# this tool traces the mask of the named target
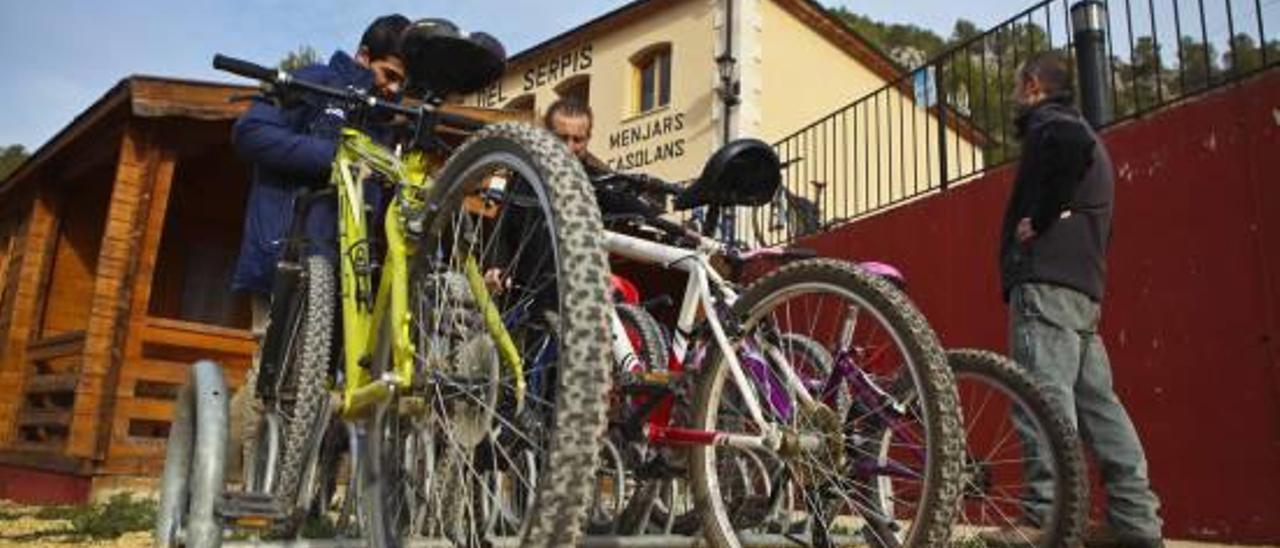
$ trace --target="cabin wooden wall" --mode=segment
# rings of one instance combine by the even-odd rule
[[[226,140],[230,124],[189,122],[170,126],[167,133],[185,141],[208,142],[201,146],[181,146],[176,154],[171,182],[157,181],[147,217],[124,350],[124,363],[114,391],[115,410],[112,414],[108,453],[98,472],[109,474],[157,474],[162,466],[163,452],[178,388],[186,380],[191,362],[210,358],[222,364],[230,386],[239,386],[255,346],[248,328],[249,316],[247,297],[230,293],[230,271],[238,250],[248,185],[248,170],[236,161]]]
[[[247,297],[230,293],[230,274],[238,249],[248,188],[248,170],[236,160],[227,140],[231,122],[131,120],[97,169],[78,168],[74,180],[53,180],[8,203],[0,215],[0,391],[15,396],[0,399],[0,446],[6,461],[82,473],[158,473],[174,400],[192,362],[211,358],[223,363],[232,386],[240,383],[254,348]]]
[[[77,180],[62,182],[55,191],[59,194],[58,228],[50,277],[47,283],[40,330],[35,335],[41,339],[77,332],[83,332],[87,326],[104,226],[111,197],[112,185],[111,172],[89,174]]]
[[[0,262],[0,393],[10,397],[0,398],[0,446],[5,445],[14,434],[14,417],[22,401],[21,395],[22,369],[17,360],[18,354],[25,350],[27,322],[15,321],[16,313],[23,308],[18,306],[20,301],[31,306],[30,275],[24,276],[24,266],[34,254],[28,251],[28,237],[37,204],[34,199],[34,192],[27,191],[20,195],[11,197],[0,211]],[[27,289],[20,297],[19,288]]]
[[[0,364],[3,364],[4,342],[8,340],[8,331],[12,321],[12,311],[22,259],[23,246],[27,223],[31,208],[31,192],[10,198],[0,209]],[[4,368],[0,365],[0,379],[4,378]]]
[[[0,360],[0,389],[11,396],[0,400],[0,446],[17,451],[19,459],[63,468],[79,468],[63,459],[49,459],[41,454],[64,455],[73,417],[74,396],[83,361],[84,335],[89,310],[86,304],[92,296],[98,249],[113,174],[113,153],[78,158],[83,161],[66,169],[41,171],[39,184],[17,194],[23,211],[16,214],[22,228],[11,248],[2,314],[4,326]],[[113,132],[107,131],[96,136],[110,146]]]
[[[223,143],[184,153],[178,162],[158,253],[148,312],[152,316],[248,330],[251,321],[247,295],[229,293],[230,282],[243,230],[245,204],[248,196],[248,170],[237,161],[229,144]]]
[[[238,251],[249,172],[233,155],[229,142],[231,123],[245,104],[228,102],[228,96],[250,90],[155,79],[132,79],[116,89],[61,135],[0,199],[0,395],[0,466],[11,474],[0,478],[0,492],[12,484],[13,470],[42,469],[82,477],[105,474],[155,474],[160,468],[175,395],[194,361],[211,358],[224,364],[230,385],[239,385],[254,349],[247,298],[230,294],[229,275]]]

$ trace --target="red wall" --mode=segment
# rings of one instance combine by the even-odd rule
[[[81,504],[88,500],[91,487],[91,477],[41,470],[34,468],[0,463],[0,500],[16,501],[25,504],[48,505],[64,505]]]
[[[1103,135],[1117,167],[1117,211],[1102,325],[1119,393],[1141,433],[1169,537],[1276,543],[1280,537],[1280,258],[1280,70],[1272,70],[1249,80],[1109,130]],[[948,191],[816,237],[804,243],[832,256],[889,261],[905,270],[912,295],[948,347],[973,346],[1006,350],[1006,312],[1000,298],[996,254],[999,222],[1012,180],[1008,167]]]

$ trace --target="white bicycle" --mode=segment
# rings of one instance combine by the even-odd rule
[[[651,211],[613,217],[618,231],[606,231],[605,249],[616,256],[689,274],[671,338],[669,361],[646,339],[661,331],[645,327],[630,313],[612,315],[615,393],[591,523],[610,534],[691,533],[700,528],[713,546],[739,546],[778,535],[822,547],[868,543],[878,546],[921,546],[945,543],[957,502],[963,445],[953,379],[937,338],[907,298],[884,280],[852,263],[823,259],[795,260],[763,276],[742,291],[712,267],[712,257],[722,257],[736,272],[755,258],[793,259],[796,252],[773,247],[745,252],[682,227]],[[652,191],[674,195],[676,209],[760,205],[773,196],[779,183],[778,161],[771,148],[757,140],[734,141],[713,155],[699,179],[686,188],[643,176],[615,174],[596,180],[597,192],[615,192],[614,198]]]

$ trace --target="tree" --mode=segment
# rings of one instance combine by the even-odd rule
[[[1051,46],[1047,29],[1025,18],[985,31],[967,19],[957,19],[948,38],[911,24],[886,24],[837,6],[830,12],[873,45],[907,68],[916,69],[928,64],[942,75],[939,87],[947,104],[986,136],[983,159],[993,166],[1017,155],[1020,147],[1014,135],[1012,90],[1018,66],[1033,53],[1048,50]],[[1134,37],[1132,50],[1112,56],[1107,91],[1113,94],[1115,116],[1122,117],[1149,110],[1169,100],[1195,93],[1229,77],[1248,73],[1280,62],[1280,41],[1272,40],[1261,46],[1247,32],[1233,37],[1228,51],[1219,55],[1212,44],[1184,35],[1177,44],[1158,42],[1151,36]],[[1056,49],[1068,58],[1072,54],[1060,42]]]
[[[4,180],[24,162],[30,155],[25,149],[23,145],[15,144],[0,149],[0,181]]]
[[[1217,78],[1220,71],[1217,65],[1217,58],[1215,49],[1211,43],[1204,43],[1190,36],[1182,36],[1181,41],[1181,72],[1176,76],[1178,84],[1177,91],[1182,95],[1209,85]]]
[[[875,21],[865,16],[851,12],[842,7],[831,8],[831,13],[872,44],[885,52],[899,64],[911,68],[918,66],[931,57],[942,51],[946,46],[946,41],[934,32],[924,28],[908,24],[889,24]]]
[[[974,23],[966,19],[961,18],[955,22],[949,42],[955,44],[966,42],[977,37],[982,34],[982,30]]]
[[[1222,64],[1226,73],[1230,75],[1242,75],[1261,68],[1266,64],[1273,64],[1280,61],[1280,41],[1273,40],[1267,43],[1265,49],[1265,60],[1263,50],[1249,34],[1239,33],[1231,40],[1230,49],[1222,54]]]
[[[288,71],[293,71],[300,68],[320,63],[320,57],[313,47],[306,45],[302,45],[297,49],[288,53],[279,63],[279,68]]]
[[[1165,84],[1169,79],[1170,73],[1165,69],[1153,38],[1149,36],[1138,37],[1135,43],[1129,64],[1118,60],[1113,60],[1117,74],[1117,83],[1115,113],[1121,116],[1153,108],[1162,99],[1169,97],[1171,92]]]

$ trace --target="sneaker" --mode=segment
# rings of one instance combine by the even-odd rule
[[[1002,528],[998,530],[987,530],[979,532],[977,536],[986,546],[1005,548],[1025,548],[1039,545],[1042,533],[1040,529],[1029,525],[1021,525]]]
[[[1139,534],[1119,532],[1106,525],[1090,526],[1086,532],[1083,543],[1086,548],[1164,548],[1163,538],[1143,536]]]

